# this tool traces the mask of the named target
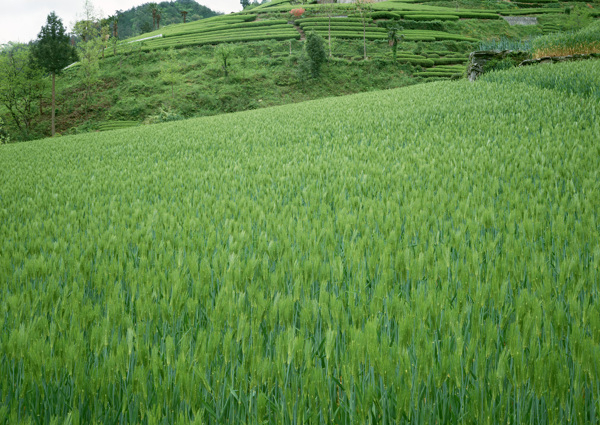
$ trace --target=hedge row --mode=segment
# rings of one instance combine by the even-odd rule
[[[281,30],[258,33],[256,31],[240,32],[241,31],[222,33],[217,35],[211,34],[210,36],[198,35],[191,35],[189,36],[164,38],[153,40],[140,48],[143,50],[150,50],[158,48],[164,48],[173,47],[178,48],[193,45],[214,44],[245,41],[249,41],[268,40],[272,39],[279,40],[300,39],[300,34],[291,28],[290,30]]]
[[[411,20],[418,21],[455,21],[459,20],[459,17],[455,15],[414,15],[410,14],[412,15],[404,15],[406,19],[407,18]]]
[[[332,26],[331,29],[332,32],[337,31],[335,32],[345,31],[360,32],[362,35],[363,27],[339,26]],[[302,28],[306,31],[327,31],[330,29],[326,26],[310,26]],[[383,28],[371,27],[372,28],[366,27],[366,34],[373,33],[383,33],[387,34],[387,30]]]
[[[251,28],[245,29],[241,28],[233,29],[225,29],[217,31],[205,32],[200,32],[165,37],[162,39],[177,39],[193,37],[216,37],[241,34],[256,34],[287,31],[297,33],[297,31],[291,26],[287,24],[283,24],[281,25],[276,25],[260,28]],[[159,38],[154,40],[149,40],[148,43],[156,42]]]
[[[397,13],[384,11],[380,11],[378,12],[374,12],[368,15],[372,19],[401,19],[402,17],[403,16]]]
[[[101,131],[106,131],[118,129],[127,128],[139,125],[139,121],[107,121],[98,125],[98,130]]]
[[[316,17],[312,18],[304,18],[295,20],[295,23],[300,24],[306,23],[309,22],[329,22],[329,18],[325,17]],[[331,22],[346,22],[344,23],[353,22],[362,23],[362,19],[360,18],[331,18]]]
[[[403,32],[406,38],[410,36],[418,36],[433,37],[437,40],[445,40],[466,41],[475,42],[479,40],[473,38],[457,34],[453,34],[441,31],[419,30],[408,30]]]
[[[351,32],[345,31],[335,31],[331,30],[331,38],[356,39],[363,39],[363,33],[356,31]],[[387,39],[387,33],[366,32],[368,33],[364,34],[365,38],[370,40],[381,39]],[[327,37],[329,32],[325,31],[320,30],[314,32],[323,37]]]
[[[501,19],[500,15],[496,13],[489,13],[467,12],[460,12],[460,11],[456,14],[460,17],[458,18],[469,19]]]
[[[507,10],[500,11],[500,14],[506,16],[532,15],[545,14],[555,13],[554,14],[564,13],[564,9],[550,8],[543,8],[539,9],[531,8],[529,9]]]
[[[191,34],[205,34],[213,32],[224,31],[231,29],[241,28],[242,29],[249,28],[274,27],[289,26],[286,20],[270,20],[268,21],[260,21],[240,23],[225,25],[212,26],[207,28],[170,33],[164,34],[165,37],[181,36]]]
[[[434,58],[433,60],[436,65],[447,64],[464,64],[469,60],[466,58]]]
[[[296,32],[294,33],[276,33],[261,35],[241,35],[224,38],[223,37],[211,39],[207,38],[191,39],[179,40],[175,39],[171,39],[171,42],[156,43],[149,46],[142,47],[143,51],[168,48],[172,47],[177,48],[210,44],[232,43],[239,42],[255,41],[270,40],[278,40],[278,41],[295,39],[300,40],[300,34]]]
[[[332,22],[330,27],[342,27],[359,28],[363,29],[363,24],[359,23],[350,22],[346,23],[338,22]],[[329,24],[326,22],[310,22],[308,23],[299,24],[301,28],[307,28],[319,26],[320,27],[329,27]],[[380,28],[375,25],[367,24],[366,27],[369,28]]]
[[[421,71],[423,72],[419,72],[412,74],[415,76],[428,78],[426,77],[430,77],[449,78],[454,78],[459,77],[463,74],[461,73],[444,72],[442,71],[438,72],[432,71]]]
[[[417,65],[428,68],[434,66],[434,62],[431,60],[427,59],[423,59],[403,58],[399,57],[398,56],[397,61],[401,63],[405,63],[413,65]]]

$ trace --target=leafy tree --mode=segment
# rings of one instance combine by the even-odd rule
[[[53,11],[48,15],[46,24],[42,27],[35,43],[32,47],[31,53],[35,61],[38,65],[52,76],[52,114],[51,133],[53,137],[55,133],[55,82],[56,76],[60,74],[65,67],[77,60],[77,54],[74,48],[70,43],[70,37],[66,34],[66,30],[61,21]]]
[[[228,60],[235,55],[236,51],[235,46],[228,44],[219,44],[215,49],[215,56],[217,60],[221,62],[221,65],[224,71],[225,77],[228,77],[229,73],[229,68],[230,64]]]
[[[38,99],[40,103],[45,86],[43,71],[34,65],[29,50],[25,45],[15,44],[0,54],[0,103],[6,108],[14,124],[25,140],[29,138],[33,120],[37,114],[35,103]]]
[[[100,57],[104,55],[104,51],[108,44],[109,34],[109,29],[107,23],[102,21],[97,14],[91,0],[85,0],[84,5],[84,19],[75,23],[75,33],[83,39],[77,45],[77,50],[79,54],[79,67],[81,71],[81,80],[85,88],[84,105],[87,112],[94,88],[99,80],[99,65]]]
[[[240,2],[244,10],[245,9],[250,5],[250,0],[241,0]]]
[[[160,25],[163,26],[182,22],[182,16],[181,11],[184,10],[188,12],[185,18],[186,23],[218,15],[218,14],[209,8],[199,4],[194,0],[179,0],[175,1],[162,1],[156,5],[161,11]],[[152,31],[156,26],[156,20],[150,19],[151,13],[151,9],[148,8],[148,4],[144,4],[125,11],[117,11],[118,18],[118,37],[122,39]]]
[[[326,60],[327,56],[324,46],[324,42],[322,37],[315,33],[311,32],[306,34],[306,40],[305,47],[306,53],[309,59],[311,76],[314,78],[318,78],[320,74],[321,67]]]
[[[404,40],[404,35],[399,33],[403,30],[403,27],[393,26],[388,29],[388,37],[389,45],[391,46],[393,54],[393,59],[396,63],[398,44]]]

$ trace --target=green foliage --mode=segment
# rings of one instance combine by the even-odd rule
[[[388,40],[393,52],[393,58],[394,62],[396,61],[398,44],[405,38],[401,33],[404,28],[397,26],[392,27],[388,28]]]
[[[107,131],[132,127],[139,125],[139,122],[135,121],[106,121],[97,126],[99,131]]]
[[[5,126],[2,118],[0,115],[0,145],[10,143],[11,140],[10,135]]]
[[[600,81],[600,60],[596,59],[595,60],[567,63],[560,63],[547,66],[541,66],[523,67],[514,69],[509,72],[493,72],[482,76],[484,81],[506,84],[523,84],[538,87],[556,92],[557,96],[565,94],[594,98],[600,102],[600,86],[597,81]]]
[[[527,52],[531,52],[532,46],[531,39],[514,39],[502,37],[498,39],[483,40],[479,44],[478,49],[483,51],[487,50],[502,51],[507,50]]]
[[[321,68],[327,58],[327,53],[325,49],[323,38],[314,32],[309,32],[306,34],[305,51],[309,60],[311,77],[318,78],[320,75]]]
[[[218,13],[205,6],[199,4],[193,0],[179,0],[175,1],[164,1],[157,4],[161,11],[161,27],[169,25],[178,24],[182,22],[181,10],[187,10],[186,21],[188,24],[214,17],[219,16]],[[148,3],[131,8],[125,11],[117,11],[118,21],[118,35],[120,39],[130,38],[153,30],[152,25],[152,14],[148,12]]]
[[[168,51],[166,60],[162,61],[160,69],[159,77],[162,81],[171,86],[171,92],[172,102],[176,101],[175,100],[175,86],[183,82],[183,77],[181,73],[181,66],[178,60],[178,56],[176,53],[174,48],[172,48]]]
[[[219,44],[215,49],[214,53],[216,58],[219,62],[224,72],[225,77],[228,77],[229,73],[230,60],[237,54],[237,50],[235,46],[230,44]]]
[[[0,417],[7,423],[149,424],[154,423],[262,424],[471,423],[594,423],[598,416],[600,370],[595,366],[600,355],[600,252],[598,245],[599,98],[569,95],[512,80],[515,75],[555,73],[553,66],[507,71],[507,81],[477,81],[442,82],[185,121],[6,146],[0,150],[0,189]],[[560,66],[559,71],[597,82],[599,66],[590,62]]]
[[[175,121],[179,121],[184,119],[184,117],[174,109],[171,106],[166,108],[160,108],[159,113],[156,115],[149,116],[145,121],[145,124],[155,124]],[[130,127],[130,125],[126,125],[121,127]]]
[[[61,21],[53,11],[48,15],[46,24],[42,28],[35,43],[31,49],[32,55],[38,66],[51,74],[57,75],[61,73],[64,68],[77,60],[77,53],[70,43],[70,39]]]
[[[0,52],[0,103],[6,110],[13,128],[21,140],[26,140],[30,138],[35,119],[39,113],[37,107],[42,97],[46,86],[43,73],[34,63],[30,53],[30,48],[20,44],[13,44]]]
[[[600,21],[597,21],[576,32],[560,33],[553,33],[534,39],[531,46],[535,56],[539,57],[546,56],[561,56],[579,54],[600,53]]]

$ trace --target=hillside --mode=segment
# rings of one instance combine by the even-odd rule
[[[600,12],[600,3],[563,2],[560,6],[551,2],[475,2],[470,0],[422,2],[390,0],[374,4],[372,9],[361,14],[349,4],[322,5],[308,4],[301,18],[293,18],[289,12],[298,6],[286,1],[273,1],[240,13],[213,17],[183,24],[174,24],[124,40],[105,49],[97,74],[88,86],[78,65],[68,69],[58,81],[58,130],[61,135],[253,109],[339,95],[401,87],[421,82],[463,77],[468,54],[473,50],[492,47],[512,48],[531,45],[531,39],[549,33],[566,32],[586,27]],[[304,72],[304,37],[308,31],[323,36],[328,57],[320,78],[314,80]],[[41,97],[40,114],[33,118],[29,138],[39,138],[49,133],[50,98],[47,84],[46,95]],[[536,19],[537,24],[528,26],[512,25],[502,18],[520,15]],[[395,57],[389,45],[389,30],[397,26],[402,37]],[[10,113],[0,111],[6,130],[18,141],[20,134],[11,122]],[[227,69],[223,68],[222,57],[218,45],[227,45]],[[147,10],[144,16],[151,17]]]
[[[577,81],[600,82],[598,60],[495,72],[477,82],[447,81],[150,126],[0,146],[0,305],[0,377],[0,416],[9,424],[72,422],[105,424],[202,423],[400,424],[405,423],[597,423],[600,406],[600,327],[599,174],[600,96]]]
[[[177,0],[175,1],[165,1],[157,3],[158,10],[160,10],[161,18],[160,25],[164,26],[181,23],[183,19],[181,12],[186,11],[186,22],[192,22],[219,15],[216,12],[205,6],[200,5],[194,0]],[[149,7],[150,2],[125,11],[119,10],[113,14],[118,17],[118,35],[120,39],[127,39],[153,30],[153,21],[152,14]]]

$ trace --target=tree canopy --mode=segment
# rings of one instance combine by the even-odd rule
[[[61,21],[53,11],[48,15],[46,24],[41,29],[36,42],[32,47],[32,54],[34,59],[39,66],[50,74],[58,75],[67,66],[77,60],[77,55],[75,49],[70,43],[70,37],[67,35],[66,30]]]

